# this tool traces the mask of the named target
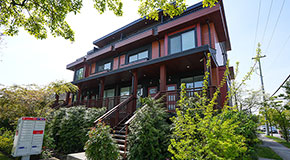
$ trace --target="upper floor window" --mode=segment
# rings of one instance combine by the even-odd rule
[[[104,65],[99,65],[98,68],[98,72],[101,72],[107,70],[111,70],[111,67],[112,63],[110,62],[106,63],[102,64]]]
[[[84,78],[84,68],[81,68],[75,71],[75,76],[74,80],[79,80]]]
[[[196,47],[195,36],[195,30],[192,30],[188,31],[181,33],[177,35],[175,35],[169,38],[169,53],[172,54],[176,53],[190,49],[194,48]]]
[[[148,58],[149,54],[148,55],[148,50],[140,52],[136,54],[134,54],[129,56],[129,63],[131,63],[139,60],[146,59]]]

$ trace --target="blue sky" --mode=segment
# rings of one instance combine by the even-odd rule
[[[45,85],[54,80],[62,80],[71,81],[73,76],[73,72],[65,69],[67,64],[86,54],[86,52],[93,48],[93,41],[139,18],[137,12],[138,2],[131,0],[123,0],[124,4],[124,15],[121,17],[117,17],[110,12],[100,15],[93,9],[93,5],[91,1],[86,1],[80,15],[68,15],[67,20],[75,32],[75,37],[76,41],[72,43],[60,37],[55,38],[49,35],[48,39],[44,40],[37,40],[22,29],[17,37],[5,37],[5,43],[4,48],[0,49],[0,84],[6,85],[35,83],[41,85]],[[289,63],[290,57],[289,51],[290,47],[290,40],[286,43],[287,38],[290,36],[290,20],[290,1],[286,0],[272,40],[268,48],[267,52],[265,51],[269,43],[283,0],[273,0],[272,12],[271,12],[268,25],[262,45],[262,51],[267,57],[262,59],[262,63],[266,92],[272,94],[290,73],[290,67]],[[254,48],[254,44],[259,5],[260,0],[224,0],[225,11],[232,48],[232,51],[228,52],[231,65],[235,65],[236,60],[240,62],[240,76],[236,78],[240,80],[254,62],[251,58],[255,55]],[[262,41],[262,36],[264,32],[271,0],[262,0],[256,43]],[[260,89],[260,79],[258,73],[253,74],[251,81],[248,82],[248,88]],[[188,3],[196,2],[196,0],[188,1]]]

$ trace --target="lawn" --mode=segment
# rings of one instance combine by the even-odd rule
[[[11,159],[5,155],[1,152],[0,153],[0,160],[13,160]]]
[[[268,138],[272,139],[277,142],[283,145],[288,148],[290,148],[290,142],[286,142],[286,140],[279,138],[271,136],[265,136]]]
[[[262,146],[257,146],[256,149],[257,153],[259,157],[264,158],[279,160],[283,160],[280,156],[275,153],[271,148]]]

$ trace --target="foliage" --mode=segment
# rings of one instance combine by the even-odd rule
[[[220,89],[225,84],[228,74],[228,64],[227,68],[220,84],[212,98],[208,98],[207,90],[208,86],[208,80],[209,72],[205,73],[202,92],[201,94],[195,93],[196,98],[188,98],[186,95],[185,84],[180,85],[182,89],[179,103],[180,109],[177,109],[177,116],[172,118],[174,124],[173,133],[173,138],[171,139],[171,143],[168,149],[173,155],[172,159],[246,159],[250,159],[253,151],[252,147],[257,143],[257,138],[255,134],[256,126],[256,118],[251,115],[247,115],[247,113],[239,112],[230,107],[225,105],[222,110],[214,110]],[[208,69],[210,66],[210,57],[207,63]]]
[[[65,1],[51,0],[44,0],[40,1],[34,0],[2,0],[0,4],[0,27],[4,29],[4,34],[11,36],[15,35],[19,32],[19,28],[22,27],[30,34],[33,35],[38,39],[43,39],[47,38],[48,29],[53,36],[60,36],[71,41],[75,41],[74,32],[66,21],[67,15],[72,14],[79,14],[84,2],[81,0],[69,0]],[[185,0],[158,0],[154,1],[146,0],[139,0],[140,4],[138,12],[143,17],[148,16],[152,19],[158,19],[158,9],[162,9],[164,14],[171,17],[179,15],[186,9]],[[94,0],[94,7],[100,14],[104,13],[107,9],[113,11],[115,15],[120,16],[123,14],[122,7],[124,3],[120,0]],[[203,0],[203,7],[214,6],[217,0]]]
[[[69,82],[66,82],[62,80],[57,80],[59,81],[52,82],[49,84],[46,90],[52,94],[56,95],[55,96],[55,102],[54,106],[57,106],[59,101],[59,97],[61,94],[70,93],[75,93],[79,90],[78,86],[75,85]]]
[[[129,140],[128,148],[129,152],[128,159],[136,160],[147,159],[165,159],[171,156],[167,150],[169,144],[170,134],[170,126],[166,120],[168,116],[161,102],[162,98],[158,100],[155,100],[150,97],[147,98],[141,99],[141,102],[146,105],[142,107],[142,112],[137,112],[136,117],[131,123],[129,127],[130,132],[128,136],[128,142]]]
[[[274,152],[271,148],[262,146],[257,146],[256,148],[258,156],[262,158],[273,159],[278,160],[282,160],[282,158]]]
[[[50,99],[50,94],[43,88],[33,85],[19,86],[15,85],[10,87],[2,88],[0,91],[0,125],[11,130],[15,129],[19,118],[24,116],[41,117],[46,117],[52,110],[49,106],[51,105],[52,101],[51,97]]]
[[[60,152],[65,153],[70,153],[83,151],[84,145],[88,138],[86,135],[90,127],[94,126],[94,121],[105,112],[105,108],[98,109],[92,108],[86,108],[82,106],[77,106],[79,107],[63,108],[58,110],[53,113],[48,117],[47,130],[48,134],[52,137],[56,146],[55,149]]]
[[[12,131],[7,130],[3,128],[0,128],[0,150],[6,153],[6,154],[10,154],[11,152],[12,146],[13,148],[14,134],[12,132]]]
[[[103,123],[99,122],[96,126],[96,127],[91,129],[88,133],[89,138],[85,144],[85,154],[88,159],[89,160],[104,160],[102,159],[110,160],[114,160],[118,159],[119,155],[119,151],[118,146],[114,140],[113,139],[110,133],[111,129],[110,126],[106,125]]]

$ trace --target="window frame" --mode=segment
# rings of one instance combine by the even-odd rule
[[[134,63],[140,61],[147,59],[148,61],[149,57],[149,50],[147,49],[140,51],[134,54],[132,54],[128,55],[128,64]],[[139,59],[139,54],[145,52],[147,51],[147,56],[148,57],[144,58]],[[137,60],[130,62],[130,57],[132,57],[133,56],[137,56]]]
[[[188,29],[189,30],[182,31],[172,35],[168,36],[168,43],[167,41],[168,45],[168,55],[175,54],[176,54],[186,51],[191,49],[184,50],[183,51],[182,44],[182,34],[186,33],[187,32],[193,31],[194,32],[194,36],[195,44],[194,42],[195,47],[191,48],[192,49],[196,48],[197,46],[197,34],[196,27],[195,27]],[[180,52],[172,53],[171,54],[171,50],[170,39],[176,37],[177,37],[180,36],[180,46],[181,50]]]
[[[77,81],[82,79],[85,78],[84,73],[85,75],[84,71],[84,67],[80,67],[82,68],[78,68],[75,72],[74,77],[74,81]],[[82,73],[83,71],[81,78],[78,79],[78,73],[81,69],[83,70]]]
[[[149,60],[151,59],[152,55],[152,44],[149,44],[145,45],[136,49],[131,50],[125,53],[126,57],[125,58],[125,64],[123,65],[126,65],[138,62],[146,59]],[[146,51],[148,51],[148,56],[149,57],[145,58],[131,62],[129,62],[129,57],[135,55],[144,51],[148,50]]]
[[[96,62],[95,74],[96,73],[97,73],[105,71],[111,71],[113,67],[113,63],[110,59],[110,61],[106,61],[102,63],[97,64]],[[110,69],[105,69],[105,65],[107,64],[110,63]],[[100,65],[101,67],[102,65],[104,69],[103,70],[99,70]]]

